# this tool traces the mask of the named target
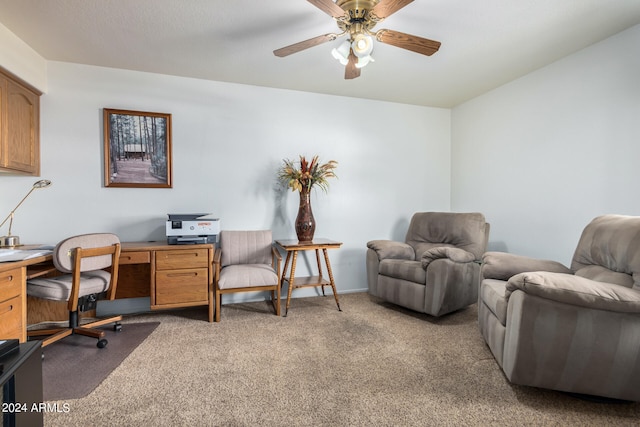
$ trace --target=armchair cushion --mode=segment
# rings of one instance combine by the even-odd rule
[[[386,259],[380,262],[379,270],[379,274],[386,276],[400,279],[416,283],[424,284],[426,279],[426,274],[425,270],[422,266],[422,262],[398,259]]]
[[[587,278],[567,274],[546,272],[529,272],[515,275],[508,281],[505,294],[508,299],[513,291],[521,290],[528,294],[571,305],[595,309],[627,313],[640,313],[640,292],[620,285],[595,281]]]
[[[435,259],[447,258],[455,262],[462,263],[472,262],[476,259],[474,254],[463,249],[453,247],[441,246],[439,247],[431,248],[422,254],[421,259],[422,268],[426,269],[431,262],[437,260]]]
[[[435,247],[449,246],[463,249],[474,254],[475,258],[479,260],[486,249],[487,233],[487,227],[484,215],[480,213],[422,212],[413,215],[405,240],[408,244],[412,246],[418,256],[428,250]]]
[[[505,295],[506,289],[503,281],[491,279],[487,279],[482,282],[480,290],[480,299],[484,305],[488,308],[503,326],[506,326],[508,301]]]
[[[596,218],[586,226],[581,236],[572,260],[571,268],[574,272],[588,266],[598,265],[614,272],[629,274],[634,280],[634,287],[640,291],[640,231],[640,217],[620,215],[603,215]]]
[[[221,269],[218,281],[218,287],[221,289],[233,289],[245,287],[256,287],[269,286],[278,282],[278,277],[273,268],[265,264],[241,264],[237,265],[229,265]]]
[[[595,281],[611,283],[627,287],[628,288],[632,288],[634,284],[634,280],[629,274],[616,272],[597,265],[592,265],[580,269],[575,272],[576,276],[584,277]]]
[[[415,260],[415,255],[413,247],[405,243],[388,240],[372,240],[367,243],[367,247],[374,250],[377,254],[379,260],[388,259],[396,259]]]
[[[225,230],[221,233],[220,246],[222,251],[221,266],[224,267],[229,265],[246,264],[272,264],[272,234],[270,230],[245,231],[233,231]]]
[[[502,280],[507,280],[514,275],[525,272],[536,271],[545,271],[572,274],[571,270],[559,262],[548,260],[536,259],[525,256],[508,253],[498,252],[486,252],[483,257],[482,272],[482,277],[486,278]]]

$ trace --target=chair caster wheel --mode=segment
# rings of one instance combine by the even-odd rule
[[[116,332],[121,332],[122,330],[122,325],[120,323],[116,323],[115,325],[114,323],[113,330]]]
[[[105,348],[107,346],[108,342],[106,339],[100,339],[97,343],[97,347],[100,348]]]

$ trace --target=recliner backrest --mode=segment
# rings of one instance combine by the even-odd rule
[[[571,269],[577,275],[598,281],[612,283],[640,290],[640,217],[620,215],[603,215],[595,218],[587,225],[583,231],[572,260]]]
[[[486,249],[488,234],[488,225],[483,214],[479,213],[422,212],[413,214],[407,233],[405,242],[414,248],[418,260],[423,252],[432,248],[445,246],[463,249],[474,254],[477,260],[481,258]]]
[[[220,234],[221,266],[244,264],[271,264],[272,260],[271,254],[272,242],[272,234],[271,230],[242,231],[233,231],[223,230]]]
[[[120,242],[117,235],[109,233],[92,233],[67,238],[57,244],[52,253],[54,265],[58,271],[65,273],[71,273],[73,269],[73,251],[77,248],[94,248],[111,246]],[[84,272],[104,269],[112,265],[112,255],[103,255],[89,258],[83,258],[81,262],[81,271]]]

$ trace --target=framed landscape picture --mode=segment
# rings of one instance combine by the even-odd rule
[[[163,113],[144,112],[110,109],[104,109],[104,175],[105,187],[172,188],[171,125],[171,115]]]

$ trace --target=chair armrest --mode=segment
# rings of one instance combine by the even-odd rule
[[[221,256],[222,252],[221,249],[215,248],[214,247],[213,262],[213,276],[214,282],[217,282],[218,277],[219,277],[221,266]]]
[[[280,277],[280,272],[282,257],[280,253],[275,246],[271,246],[272,260],[272,267],[276,272],[277,276]]]
[[[398,259],[415,260],[415,252],[412,246],[405,243],[388,240],[374,240],[367,243],[367,247],[375,251],[379,260],[386,259]]]
[[[540,271],[545,271],[561,273],[572,274],[571,270],[557,261],[538,259],[502,252],[487,252],[483,255],[482,262],[482,277],[486,278],[502,280],[507,280],[514,275],[525,272]]]
[[[461,248],[449,247],[444,246],[442,247],[438,247],[432,248],[424,252],[421,257],[422,267],[426,269],[431,262],[437,259],[446,258],[457,263],[467,263],[475,261],[475,255]]]
[[[596,281],[582,277],[569,274],[549,272],[526,272],[511,277],[507,283],[505,296],[508,299],[512,292],[519,290],[532,295],[566,304],[595,309],[629,313],[640,313],[640,291],[614,284]]]

